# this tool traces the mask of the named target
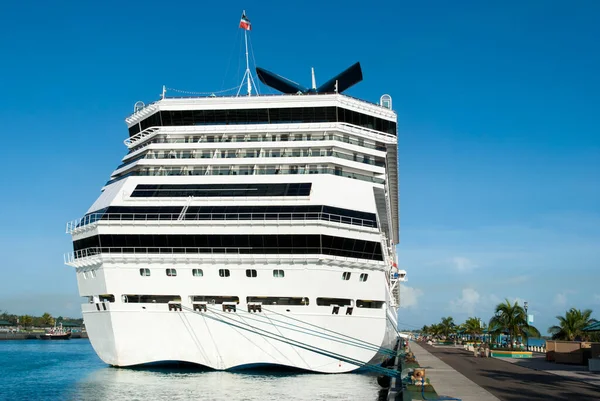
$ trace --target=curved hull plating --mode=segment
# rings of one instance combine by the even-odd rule
[[[86,309],[84,304],[84,316],[89,337],[96,352],[105,363],[122,367],[159,362],[174,361],[192,363],[219,370],[233,369],[259,365],[278,365],[324,373],[340,373],[353,371],[368,364],[379,364],[388,357],[379,350],[392,348],[397,337],[391,317],[386,317],[386,309],[361,311],[356,316],[308,314],[280,311],[264,311],[260,313],[250,313],[242,311],[227,313],[209,307],[208,312],[172,311],[157,310],[163,305],[150,305],[141,311],[136,311],[140,306],[125,305],[119,310],[100,312]]]

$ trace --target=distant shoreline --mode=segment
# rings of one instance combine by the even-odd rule
[[[44,333],[30,333],[18,332],[16,333],[0,333],[0,341],[9,340],[34,340],[39,339],[39,336]],[[71,337],[72,339],[89,338],[86,332],[80,333],[82,332],[78,332],[76,333],[72,333]]]

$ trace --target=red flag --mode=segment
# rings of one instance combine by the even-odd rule
[[[244,11],[242,15],[241,20],[239,26],[241,28],[250,31],[251,29],[251,25],[250,21],[246,16]]]

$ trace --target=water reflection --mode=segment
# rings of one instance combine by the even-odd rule
[[[105,367],[94,371],[79,381],[68,398],[87,401],[102,399],[118,401],[147,400],[236,400],[255,401],[296,400],[301,401],[330,400],[341,400],[374,401],[381,399],[380,388],[377,384],[376,377],[362,374],[344,374],[330,375],[303,373],[290,371],[280,372],[269,370],[257,370],[237,372],[229,372],[187,369],[162,369],[158,368],[130,369]]]

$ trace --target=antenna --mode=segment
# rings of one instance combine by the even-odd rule
[[[164,84],[162,87],[161,99],[165,99],[166,95],[166,87]]]
[[[313,67],[311,67],[312,79],[312,89],[315,90],[316,90],[316,83],[315,72]]]

